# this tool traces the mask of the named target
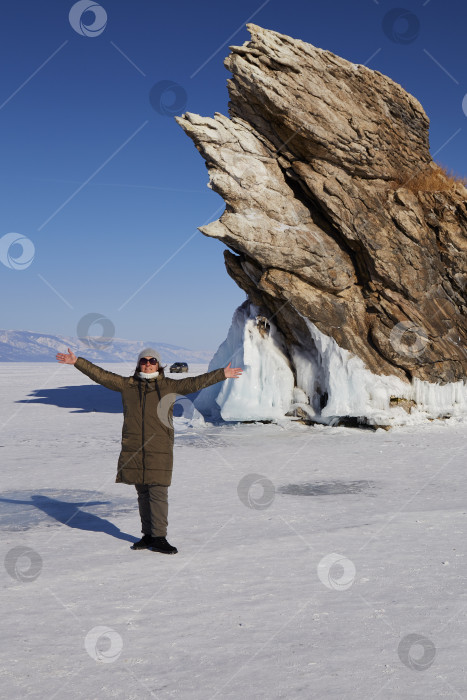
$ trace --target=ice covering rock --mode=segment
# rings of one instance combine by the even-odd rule
[[[437,191],[412,191],[408,186],[418,174],[437,170],[429,151],[429,121],[420,103],[390,78],[298,40],[248,24],[251,40],[240,47],[232,47],[225,64],[233,76],[228,82],[230,118],[216,113],[213,119],[188,113],[177,119],[206,161],[211,187],[223,197],[227,206],[220,219],[200,228],[205,235],[220,239],[231,249],[225,252],[226,268],[260,313],[270,319],[283,339],[285,353],[296,384],[304,371],[303,358],[318,357],[323,364],[331,340],[372,375],[398,379],[399,395],[412,392],[416,380],[436,384],[463,384],[467,374],[467,303],[467,191],[461,182]],[[325,411],[331,393],[317,374],[308,395],[313,408]],[[349,360],[355,409],[362,405],[364,389],[357,365]]]
[[[361,422],[377,425],[415,424],[441,416],[467,416],[467,391],[463,381],[439,385],[416,379],[409,383],[395,376],[377,375],[368,370],[361,359],[339,346],[334,339],[321,333],[317,327],[307,319],[302,319],[308,329],[310,349],[305,351],[297,345],[288,348],[280,331],[271,320],[265,329],[259,307],[247,300],[235,311],[226,340],[222,343],[209,364],[209,371],[231,363],[245,368],[241,381],[223,382],[204,389],[195,399],[194,406],[208,420],[244,421],[277,420],[298,411],[308,420],[333,425],[343,416],[357,417]]]
[[[244,366],[242,381],[223,382],[207,388],[201,392],[195,402],[196,409],[213,420],[220,418],[227,421],[244,420],[271,420],[283,417],[292,403],[294,384],[294,377],[282,338],[274,323],[268,324],[268,330],[263,329],[257,320],[259,309],[247,301],[235,311],[227,337],[216,352],[209,365],[209,369],[225,366],[230,362],[235,366]]]

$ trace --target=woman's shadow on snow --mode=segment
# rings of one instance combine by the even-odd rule
[[[94,532],[102,532],[110,535],[118,539],[134,543],[138,539],[127,533],[122,532],[118,527],[109,521],[92,513],[82,510],[81,507],[88,506],[86,507],[109,505],[110,501],[94,501],[74,502],[64,501],[40,494],[32,494],[29,500],[25,500],[6,498],[0,497],[0,503],[11,504],[15,504],[19,506],[33,506],[40,510],[50,518],[62,524],[72,528]]]
[[[99,385],[82,385],[80,386],[67,386],[56,388],[44,388],[35,390],[30,393],[30,398],[19,400],[18,403],[38,403],[49,404],[64,408],[75,409],[71,412],[92,412],[115,413],[122,413],[122,402],[120,392],[116,392]]]
[[[67,386],[56,388],[45,388],[32,391],[27,399],[18,400],[17,403],[38,403],[54,405],[62,408],[75,409],[70,412],[87,412],[122,413],[122,402],[120,392],[116,392],[99,385],[82,385],[80,386]],[[174,417],[182,416],[191,418],[193,411],[192,404],[200,392],[198,391],[180,398],[174,403]]]

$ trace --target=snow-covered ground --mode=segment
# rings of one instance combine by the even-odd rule
[[[134,487],[114,483],[121,424],[119,396],[93,384],[73,367],[47,364],[2,363],[0,528],[2,532],[2,696],[6,698],[159,699],[344,699],[467,698],[467,642],[466,537],[467,531],[466,424],[454,419],[377,431],[305,426],[286,418],[275,424],[258,423],[213,425],[177,418],[174,478],[169,494],[169,541],[180,549],[176,557],[129,549],[140,530]],[[128,375],[132,369],[124,364],[111,369]],[[207,367],[193,366],[194,375]]]

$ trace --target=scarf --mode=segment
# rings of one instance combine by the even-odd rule
[[[159,376],[159,372],[158,371],[151,373],[147,373],[139,372],[138,375],[140,378],[149,380]]]

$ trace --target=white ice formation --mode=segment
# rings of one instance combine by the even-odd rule
[[[210,363],[209,370],[229,364],[245,368],[241,378],[216,384],[204,390],[195,401],[195,406],[207,419],[233,421],[278,420],[300,407],[312,420],[333,425],[340,417],[355,417],[373,425],[392,425],[418,423],[430,419],[448,416],[467,417],[467,384],[462,381],[444,385],[430,383],[415,378],[410,384],[394,376],[375,375],[366,368],[362,360],[339,346],[334,339],[321,333],[308,319],[304,319],[310,333],[310,350],[306,352],[294,346],[289,357],[282,335],[271,318],[266,328],[261,322],[260,311],[254,304],[247,301],[235,311],[226,340],[221,344]],[[401,398],[414,403],[406,411],[401,406]]]

